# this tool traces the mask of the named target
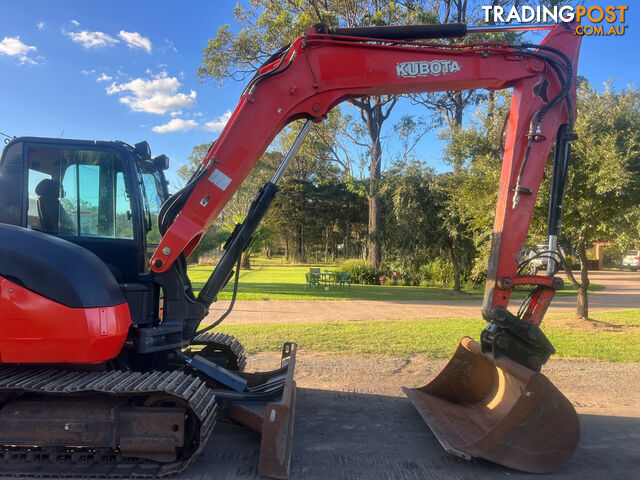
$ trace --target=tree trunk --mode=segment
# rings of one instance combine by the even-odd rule
[[[581,264],[581,287],[578,291],[578,297],[577,314],[580,318],[587,319],[589,318],[588,303],[588,288],[590,284],[588,276],[588,261],[586,251],[586,239],[583,230],[579,236],[577,249]]]
[[[288,263],[289,259],[289,238],[287,237],[285,237],[285,259]]]
[[[335,232],[332,232],[331,239],[331,258],[332,262],[335,262],[337,258],[337,254],[338,250],[337,242],[335,234]]]
[[[345,260],[349,258],[350,252],[350,224],[351,223],[347,222],[347,225],[345,243],[344,256]]]
[[[375,105],[367,118],[367,125],[371,141],[371,161],[369,170],[370,178],[368,202],[369,202],[369,218],[368,223],[369,245],[368,259],[370,263],[376,267],[379,267],[381,260],[381,199],[378,194],[379,184],[381,177],[382,147],[380,140],[380,131],[383,120],[380,117],[382,113],[380,105]]]
[[[380,138],[382,125],[389,116],[397,101],[397,97],[393,96],[373,96],[360,99],[353,100],[350,102],[360,109],[361,118],[365,122],[371,143],[369,149],[371,158],[369,168],[370,181],[368,194],[369,208],[368,235],[368,261],[377,268],[380,264],[382,256],[381,247],[382,240],[381,201],[378,193],[381,176],[382,147]],[[386,111],[382,108],[386,105]]]
[[[458,293],[462,292],[461,283],[461,269],[459,264],[454,253],[453,248],[449,247],[448,250],[449,257],[453,267],[454,275],[454,291]]]
[[[244,252],[242,255],[241,266],[240,268],[244,270],[250,270],[251,268],[251,261],[250,257],[251,253],[249,252]]]
[[[588,288],[590,284],[590,281],[588,277],[588,261],[586,251],[586,247],[587,241],[585,232],[583,228],[580,232],[578,237],[577,248],[578,255],[581,263],[580,282],[577,281],[569,265],[565,261],[565,272],[570,282],[577,291],[578,292],[577,307],[577,311],[576,313],[578,317],[585,320],[589,318],[588,301]]]
[[[589,318],[588,307],[588,293],[585,289],[581,288],[578,290],[577,309],[577,316],[581,318],[586,320]]]
[[[304,259],[304,245],[302,235],[301,229],[295,239],[295,246],[293,258],[293,263],[303,263]]]
[[[379,267],[381,260],[381,237],[380,233],[381,213],[381,200],[379,196],[375,195],[369,197],[369,220],[368,224],[369,242],[368,260],[374,267]]]
[[[329,248],[329,232],[328,228],[325,232],[325,241],[324,262],[327,263],[328,263]]]

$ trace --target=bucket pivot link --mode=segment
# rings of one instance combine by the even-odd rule
[[[495,307],[492,312],[492,319],[481,334],[481,345],[483,353],[490,354],[495,358],[504,356],[538,373],[551,355],[555,353],[555,349],[538,325],[524,322],[504,307]]]

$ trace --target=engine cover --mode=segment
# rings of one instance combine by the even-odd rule
[[[126,339],[131,321],[128,305],[112,274],[100,259],[86,249],[52,236],[19,227],[0,225],[0,363],[59,363],[90,364],[101,363],[113,358],[120,352]]]

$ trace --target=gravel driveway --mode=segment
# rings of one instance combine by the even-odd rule
[[[452,294],[452,300],[398,301],[333,300],[303,301],[237,301],[231,315],[225,319],[225,324],[254,323],[302,323],[336,321],[387,320],[404,319],[418,319],[452,317],[480,317],[481,300],[458,299]],[[604,286],[604,290],[589,294],[590,311],[594,311],[640,308],[640,272],[612,271],[590,272],[591,282]],[[548,313],[575,313],[577,296],[555,297]],[[228,302],[221,302],[214,305],[208,320],[213,321],[227,308]],[[518,305],[516,299],[511,305]]]

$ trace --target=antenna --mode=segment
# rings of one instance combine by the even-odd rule
[[[1,135],[7,138],[4,139],[4,143],[7,144],[14,138],[16,138],[15,136],[11,136],[6,134],[2,132],[0,132],[0,136]]]

